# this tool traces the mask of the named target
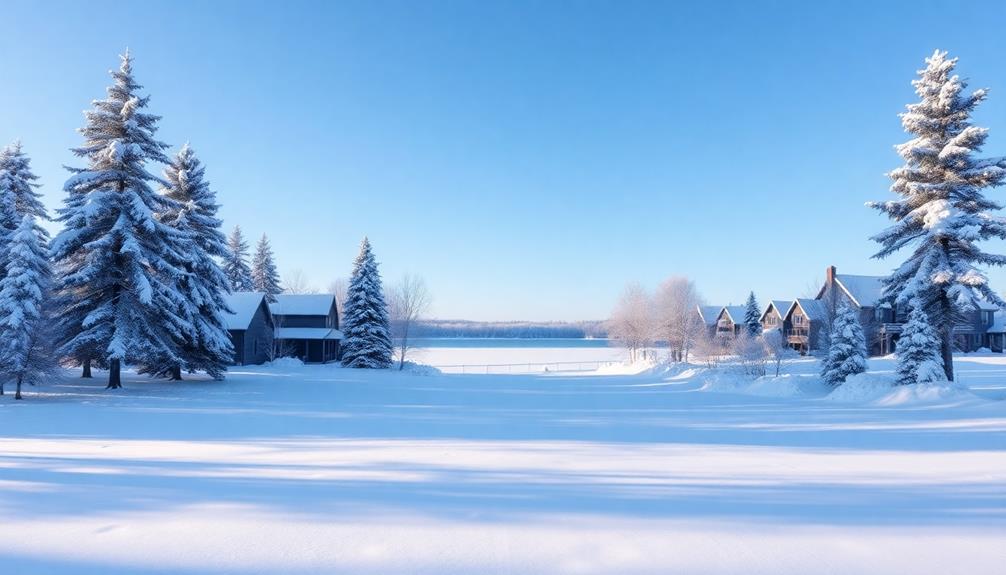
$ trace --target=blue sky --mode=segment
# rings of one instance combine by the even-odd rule
[[[891,146],[905,139],[896,114],[914,97],[909,81],[935,47],[960,57],[959,73],[992,93],[975,120],[992,129],[986,154],[1006,155],[1006,4],[999,2],[740,2],[701,5],[666,2],[130,2],[6,2],[0,44],[4,73],[0,93],[0,140],[22,139],[42,180],[50,209],[61,203],[65,164],[77,164],[68,149],[80,142],[81,111],[102,94],[120,54],[128,45],[135,57],[134,71],[151,96],[151,111],[162,115],[160,137],[176,147],[188,140],[205,161],[228,229],[238,222],[250,237],[269,233],[283,275],[299,268],[320,288],[348,273],[360,239],[369,234],[387,280],[409,272],[424,275],[434,295],[436,317],[480,319],[592,319],[605,317],[627,280],[653,287],[670,274],[691,276],[710,304],[740,303],[751,288],[763,299],[802,296],[831,263],[848,273],[883,273],[897,262],[869,260],[875,246],[866,238],[886,224],[862,203],[888,197],[886,172],[900,163]],[[996,288],[1006,287],[1006,273],[991,272]],[[1006,189],[991,194],[1006,201]]]

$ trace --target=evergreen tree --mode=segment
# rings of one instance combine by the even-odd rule
[[[762,329],[760,321],[761,315],[761,311],[755,296],[752,290],[747,299],[744,320],[747,331],[750,336],[756,336],[760,334]]]
[[[822,379],[833,386],[844,382],[848,376],[865,372],[867,368],[867,357],[865,336],[856,311],[843,302],[838,309],[832,324],[828,354],[822,363]]]
[[[919,301],[914,300],[910,303],[911,309],[907,322],[903,328],[896,349],[898,383],[903,385],[918,383],[946,381],[941,350],[941,341]]]
[[[179,277],[179,285],[170,287],[179,291],[185,298],[184,304],[172,311],[183,319],[182,325],[191,327],[175,341],[182,363],[173,365],[158,362],[143,366],[142,372],[169,376],[180,381],[182,368],[190,372],[203,371],[216,379],[222,379],[233,358],[233,349],[223,314],[231,312],[226,303],[225,294],[230,292],[228,279],[214,258],[227,256],[224,234],[220,231],[221,221],[215,217],[219,208],[215,195],[204,178],[205,168],[187,143],[174,158],[164,172],[165,187],[162,194],[173,201],[160,216],[160,220],[185,236],[174,251],[186,257],[175,264],[186,273]]]
[[[48,214],[41,200],[41,194],[35,190],[41,186],[37,182],[38,178],[32,171],[30,157],[23,152],[21,141],[16,141],[0,151],[0,190],[5,194],[10,193],[20,220],[25,215],[31,215],[36,220],[48,220]]]
[[[364,238],[361,244],[360,253],[356,259],[347,292],[343,315],[344,320],[343,327],[342,361],[345,366],[355,368],[391,368],[393,347],[390,335],[388,312],[377,262],[374,258],[368,238]]]
[[[987,137],[989,130],[971,125],[970,114],[987,97],[984,89],[965,94],[967,84],[953,73],[958,59],[948,59],[945,52],[935,51],[913,84],[921,101],[907,106],[907,112],[901,114],[902,126],[914,137],[896,148],[906,163],[889,174],[893,181],[891,189],[899,199],[868,204],[888,216],[896,223],[872,238],[883,246],[874,257],[884,258],[908,246],[913,248],[912,254],[885,281],[885,300],[902,306],[915,299],[939,334],[945,379],[953,380],[952,333],[955,320],[962,311],[973,309],[981,298],[1000,305],[1006,305],[988,284],[986,276],[976,265],[1005,265],[1006,257],[983,252],[976,243],[993,238],[1006,239],[1006,222],[989,214],[1002,206],[985,198],[983,188],[1002,185],[1006,176],[1006,158],[982,159],[976,157]]]
[[[0,243],[6,246],[12,235],[20,224],[24,215],[31,215],[38,220],[47,220],[48,216],[45,208],[40,199],[40,194],[36,191],[38,178],[31,170],[29,157],[24,153],[20,141],[16,142],[0,150]],[[0,262],[0,279],[5,275],[2,262]]]
[[[0,368],[3,372],[0,381],[0,395],[3,395],[3,383],[9,379],[16,383],[15,399],[22,399],[21,391],[23,384],[33,385],[54,374],[56,367],[50,339],[50,323],[46,315],[51,283],[51,271],[45,235],[36,224],[32,214],[24,217],[7,244],[3,259],[8,273],[0,282]]]
[[[56,219],[65,226],[51,243],[58,274],[56,288],[60,322],[58,354],[83,362],[86,370],[93,358],[109,368],[108,388],[121,388],[121,363],[140,363],[160,358],[177,364],[174,341],[186,331],[179,318],[169,311],[184,304],[184,297],[172,287],[178,284],[179,271],[173,264],[184,257],[171,250],[184,236],[159,221],[154,214],[166,212],[172,201],[154,192],[149,183],[158,180],[144,168],[149,161],[169,163],[163,151],[168,146],[154,138],[159,117],[144,112],[150,98],[136,95],[140,87],[133,78],[131,56],[125,53],[119,70],[111,73],[114,80],[106,99],[94,101],[92,109],[85,112],[86,126],[80,130],[86,143],[72,152],[88,161],[88,168],[70,168],[72,175],[63,186],[67,195]]]
[[[271,303],[276,301],[275,296],[282,293],[282,289],[272,250],[267,237],[264,233],[257,245],[256,252],[253,259],[251,273],[253,291],[265,292],[267,301]]]
[[[228,279],[232,292],[247,292],[254,290],[252,279],[251,270],[248,264],[248,245],[244,239],[240,227],[236,225],[227,240],[228,252],[223,256],[223,270]]]

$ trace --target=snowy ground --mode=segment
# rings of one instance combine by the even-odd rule
[[[1006,357],[961,357],[961,377],[974,391],[911,395],[850,393],[838,402],[814,381],[812,362],[790,366],[788,377],[751,383],[722,369],[657,369],[629,375],[614,367],[591,375],[433,375],[352,371],[331,367],[235,369],[226,383],[191,381],[180,384],[134,380],[114,394],[76,378],[31,392],[23,403],[0,397],[0,564],[4,573],[617,573],[838,573],[997,573],[1006,557]],[[890,360],[876,360],[874,370],[890,370]]]

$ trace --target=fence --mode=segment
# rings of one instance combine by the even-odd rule
[[[448,365],[434,365],[434,367],[444,373],[451,374],[514,374],[583,372],[596,370],[602,367],[619,363],[610,361],[581,361],[577,362],[522,363],[504,364],[470,364]]]

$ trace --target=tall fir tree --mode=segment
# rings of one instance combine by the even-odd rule
[[[38,178],[31,170],[30,159],[23,151],[20,140],[12,144],[0,150],[0,240],[5,246],[25,215],[31,215],[36,220],[48,220],[48,214],[40,199],[41,195],[35,190],[39,187]],[[0,261],[0,279],[5,275],[2,261]]]
[[[760,334],[762,330],[760,319],[761,317],[761,311],[753,290],[747,299],[745,306],[745,311],[744,322],[747,331],[750,336],[756,336]]]
[[[246,292],[254,290],[251,272],[248,262],[248,245],[239,226],[235,225],[231,233],[228,237],[227,244],[228,251],[222,258],[223,264],[222,268],[228,279],[231,291],[236,292]]]
[[[174,263],[185,273],[180,275],[178,285],[170,287],[179,291],[184,297],[183,305],[172,311],[184,319],[182,324],[190,328],[175,341],[181,363],[172,365],[159,362],[143,366],[141,371],[161,375],[170,375],[172,379],[180,380],[182,369],[191,372],[203,371],[215,379],[222,379],[233,358],[234,351],[226,326],[224,314],[231,313],[224,296],[230,291],[228,279],[215,260],[228,254],[224,236],[220,230],[221,222],[216,216],[219,207],[214,193],[205,179],[205,169],[193,150],[185,144],[164,171],[165,186],[161,193],[172,201],[165,212],[159,215],[159,220],[185,236],[173,250],[184,255],[186,259]]]
[[[93,109],[85,111],[86,124],[80,131],[86,142],[72,152],[88,161],[88,168],[69,168],[73,175],[63,185],[67,195],[56,219],[65,226],[52,242],[52,254],[57,267],[56,295],[60,321],[58,354],[82,362],[87,370],[92,358],[109,368],[108,388],[120,388],[122,363],[140,363],[156,358],[178,363],[174,341],[185,332],[179,318],[170,314],[170,310],[184,304],[184,297],[173,288],[178,282],[179,271],[173,263],[185,258],[171,250],[184,236],[159,221],[154,214],[166,212],[172,201],[154,192],[149,183],[159,180],[145,169],[148,162],[169,163],[164,153],[167,145],[154,138],[159,117],[145,112],[150,97],[137,95],[141,87],[133,78],[131,57],[128,52],[122,57],[119,70],[111,72],[114,82],[107,90],[107,98],[93,102]]]
[[[865,372],[867,368],[867,357],[865,336],[856,311],[843,302],[837,310],[832,324],[828,354],[822,362],[822,378],[827,384],[838,385],[844,382],[848,376]]]
[[[264,293],[268,302],[272,303],[276,301],[275,296],[283,292],[272,250],[267,237],[264,233],[257,245],[255,254],[252,262],[251,275],[253,290]]]
[[[41,199],[41,194],[36,190],[41,186],[37,182],[39,178],[32,171],[30,157],[24,152],[21,141],[16,141],[0,151],[0,189],[5,193],[10,193],[13,198],[15,209],[21,218],[25,215],[31,215],[37,223],[42,220],[48,220],[48,213]]]
[[[16,383],[15,399],[22,399],[22,388],[24,384],[34,385],[53,375],[57,368],[51,341],[51,323],[47,316],[51,282],[51,271],[45,235],[38,226],[32,214],[27,214],[22,219],[5,248],[3,260],[8,273],[0,282],[0,368],[3,372],[0,382],[0,395],[4,394],[2,381],[9,379]]]
[[[911,307],[907,322],[903,328],[897,346],[896,354],[897,360],[897,382],[902,385],[946,381],[941,350],[941,342],[938,334],[927,317],[924,308],[917,299],[909,303]]]
[[[885,300],[904,306],[914,299],[939,333],[944,372],[947,380],[953,380],[952,348],[954,324],[962,312],[975,308],[981,298],[999,305],[1006,305],[989,285],[986,277],[977,265],[1006,265],[1006,257],[983,252],[976,243],[995,238],[1006,239],[1006,221],[991,215],[1000,205],[985,198],[982,189],[1002,185],[1006,176],[1006,158],[983,159],[976,157],[988,135],[988,129],[973,126],[969,116],[986,97],[986,89],[965,93],[967,84],[953,73],[958,59],[947,57],[947,52],[935,51],[913,84],[921,101],[909,105],[901,117],[903,128],[914,137],[896,148],[906,163],[889,174],[893,181],[891,189],[899,199],[868,204],[891,218],[896,223],[872,238],[882,246],[874,257],[885,258],[910,245],[913,253],[885,281]]]
[[[359,254],[355,261],[344,304],[342,358],[343,365],[353,368],[391,368],[393,348],[390,332],[388,311],[377,262],[373,254],[369,240],[364,238],[361,245]]]

